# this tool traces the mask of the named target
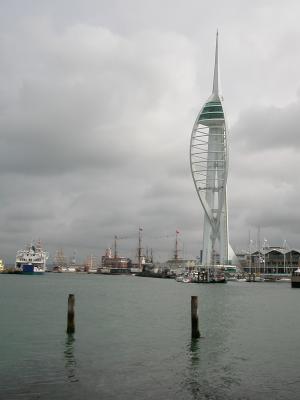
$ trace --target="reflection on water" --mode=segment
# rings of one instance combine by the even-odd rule
[[[76,360],[74,356],[74,348],[75,338],[73,334],[67,334],[65,342],[64,359],[65,357],[65,368],[67,373],[67,377],[69,382],[77,382],[78,380],[77,376],[76,375]]]
[[[198,339],[191,339],[187,344],[186,348],[187,366],[186,375],[183,383],[184,387],[188,390],[193,400],[199,400],[204,398],[211,399],[218,399],[223,400],[232,398],[233,387],[239,387],[239,380],[235,371],[233,362],[228,355],[228,347],[229,329],[232,325],[228,319],[224,314],[220,313],[215,320],[207,318],[207,330],[205,336]],[[245,400],[248,397],[244,396]]]
[[[201,376],[199,372],[201,368],[200,367],[201,363],[200,356],[200,339],[191,339],[187,346],[187,355],[188,361],[187,372],[187,376],[184,384],[188,389],[192,396],[192,399],[198,399],[202,398],[203,392],[204,394],[202,387],[204,383],[203,380],[204,376]]]
[[[195,367],[199,364],[200,356],[199,358],[199,353],[200,339],[191,339],[191,341],[189,345],[189,354],[191,363],[191,367]]]

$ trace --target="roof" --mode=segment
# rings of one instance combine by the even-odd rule
[[[256,251],[251,253],[252,255],[256,255],[260,253],[261,254],[268,254],[273,252],[276,253],[282,254],[286,254],[294,252],[299,254],[300,256],[300,250],[294,248],[290,249],[286,249],[277,247],[270,247],[266,249],[263,249],[259,252],[257,249]]]

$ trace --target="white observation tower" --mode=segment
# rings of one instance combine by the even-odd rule
[[[197,116],[192,132],[190,144],[190,166],[193,179],[197,193],[204,210],[203,244],[202,265],[206,266],[215,265],[217,262],[216,256],[219,255],[218,263],[223,264],[230,264],[234,261],[235,255],[229,244],[228,229],[227,188],[228,162],[228,148],[227,139],[228,129],[223,107],[223,98],[221,94],[218,59],[218,34],[217,32],[215,55],[215,61],[212,93]]]

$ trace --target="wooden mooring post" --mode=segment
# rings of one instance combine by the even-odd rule
[[[67,324],[67,334],[73,334],[75,331],[74,312],[75,298],[74,294],[69,294],[68,301],[68,305]]]
[[[191,328],[192,330],[191,335],[193,339],[196,338],[200,338],[200,333],[198,325],[198,297],[196,296],[191,296]]]

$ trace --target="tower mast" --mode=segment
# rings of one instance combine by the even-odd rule
[[[228,132],[226,120],[223,108],[223,99],[221,95],[221,89],[219,73],[219,44],[218,42],[219,36],[217,31],[216,39],[215,56],[212,93],[197,116],[192,132],[190,146],[190,163],[192,176],[198,196],[204,210],[203,245],[203,251],[202,264],[208,266],[216,264],[216,259],[215,255],[219,254],[220,264],[227,264],[234,254],[229,244],[228,235],[227,190],[228,158],[227,133]]]

